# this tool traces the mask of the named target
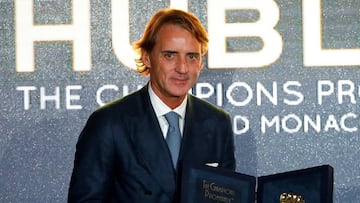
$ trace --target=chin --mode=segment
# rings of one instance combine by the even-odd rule
[[[191,87],[189,85],[185,84],[177,84],[172,87],[172,92],[174,93],[178,93],[176,94],[182,95],[188,91]]]
[[[179,89],[175,89],[177,90],[172,91],[172,95],[177,96],[175,97],[180,97],[186,95],[188,91],[187,90],[183,90],[179,91]]]

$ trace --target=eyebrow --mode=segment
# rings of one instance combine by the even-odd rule
[[[179,53],[177,51],[169,50],[165,50],[161,51],[161,53]]]
[[[173,54],[180,53],[178,51],[168,50],[164,50],[160,52],[163,53],[168,53]],[[186,53],[186,55],[200,55],[200,53],[198,52],[190,52]]]

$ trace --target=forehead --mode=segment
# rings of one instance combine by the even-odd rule
[[[155,47],[160,45],[161,49],[173,48],[177,48],[188,49],[193,51],[200,52],[201,48],[201,44],[200,43],[193,34],[184,28],[179,25],[171,24],[164,24],[159,30],[156,41]]]
[[[165,24],[160,27],[160,28],[157,35],[157,40],[161,40],[164,37],[169,37],[167,38],[175,37],[179,37],[194,38],[194,36],[187,30],[181,26],[176,24]]]

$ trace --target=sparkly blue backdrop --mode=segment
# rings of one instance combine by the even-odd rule
[[[209,58],[218,54],[214,50],[204,62],[205,66],[193,93],[218,105],[232,114],[236,147],[237,172],[260,176],[326,164],[334,166],[334,202],[360,203],[360,173],[359,104],[360,98],[359,61],[353,57],[353,64],[325,65],[304,65],[307,48],[303,45],[305,21],[302,13],[308,12],[305,3],[321,1],[313,0],[296,1],[292,0],[265,0],[256,3],[273,2],[279,10],[279,19],[274,29],[282,38],[281,55],[273,62],[261,67],[243,67],[211,68]],[[75,56],[72,42],[39,40],[33,45],[34,59],[34,70],[25,72],[17,67],[18,49],[24,48],[16,39],[16,18],[16,1],[19,8],[32,0],[0,0],[0,198],[0,202],[65,202],[71,173],[77,138],[90,113],[102,104],[135,90],[148,80],[125,66],[115,52],[113,33],[115,29],[112,24],[114,16],[126,17],[123,13],[110,7],[118,0],[90,0],[90,9],[84,12],[90,12],[91,62],[91,70],[83,71],[74,70]],[[352,50],[360,55],[360,2],[356,0],[323,0],[321,4],[321,45],[324,50]],[[209,16],[217,16],[225,11],[221,8],[209,11],[209,4],[218,0],[152,1],[129,1],[129,43],[139,38],[147,21],[156,10],[177,3],[187,4],[189,10],[195,13],[207,27],[212,23]],[[33,15],[28,17],[36,25],[63,25],[73,23],[74,2],[87,2],[76,0],[33,0]],[[267,44],[258,37],[239,38],[230,37],[223,40],[229,52],[237,53],[258,51]],[[233,24],[244,22],[254,23],[262,13],[234,8],[226,11],[224,23]],[[220,2],[231,4],[238,1],[225,0]],[[212,31],[209,36],[216,36],[217,32]],[[343,57],[335,55],[327,60]]]

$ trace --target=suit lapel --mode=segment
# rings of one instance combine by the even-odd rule
[[[141,91],[140,96],[143,102],[144,112],[148,113],[141,113],[142,117],[137,120],[137,126],[141,126],[133,136],[134,147],[136,146],[137,155],[139,159],[144,165],[144,166],[152,176],[153,175],[163,189],[164,191],[171,192],[175,190],[175,172],[172,166],[171,157],[165,140],[163,136],[156,116],[151,104],[147,88],[143,88]]]
[[[209,147],[213,141],[207,125],[208,121],[208,117],[198,111],[199,106],[194,106],[195,104],[191,95],[189,95],[185,121],[183,138],[182,143],[179,159],[186,164],[205,164],[202,162],[208,161],[207,158],[209,155],[210,150]],[[195,161],[199,163],[191,163]],[[209,125],[215,125],[214,123]]]

